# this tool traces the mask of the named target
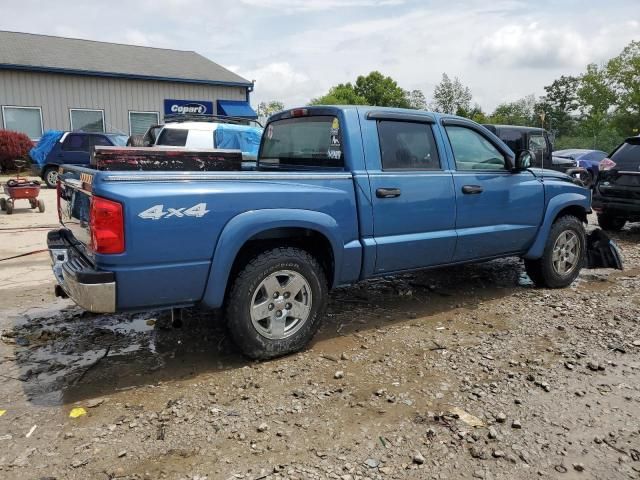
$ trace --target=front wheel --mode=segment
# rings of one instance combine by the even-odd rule
[[[58,176],[58,169],[55,167],[47,167],[43,174],[43,178],[45,182],[49,188],[56,188],[57,184]]]
[[[328,293],[325,273],[315,258],[303,249],[289,248],[278,248],[261,253],[248,262],[236,278],[228,296],[226,309],[227,325],[233,340],[246,356],[255,359],[268,359],[299,351],[307,345],[318,329],[326,307]]]
[[[535,260],[525,260],[525,268],[527,273],[536,286],[550,288],[563,288],[569,286],[577,277],[584,264],[586,240],[583,223],[577,218],[570,215],[565,215],[556,220],[552,226],[542,257]]]

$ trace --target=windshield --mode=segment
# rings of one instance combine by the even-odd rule
[[[266,128],[260,154],[259,163],[264,166],[322,167],[342,168],[344,164],[339,119],[333,116],[309,116],[278,120],[270,123]]]
[[[127,146],[128,137],[129,136],[117,134],[119,135],[108,135],[109,139],[113,142],[114,145],[119,146]]]

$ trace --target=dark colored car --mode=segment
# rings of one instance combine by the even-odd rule
[[[58,167],[63,164],[84,165],[89,165],[91,152],[94,146],[126,146],[128,136],[116,133],[64,132],[60,137],[52,146],[50,150],[46,155],[43,162],[32,162],[32,173],[37,176],[41,177],[50,188],[55,188],[58,176]]]
[[[564,149],[564,150],[553,151],[553,157],[576,161],[577,167],[584,168],[589,174],[589,184],[592,184],[598,176],[600,162],[607,156],[606,152],[600,150],[580,149]]]
[[[640,221],[640,136],[628,138],[612,152],[610,156],[602,160],[599,166],[600,172],[594,188],[593,204],[593,210],[597,213],[599,225],[605,230],[616,231],[621,230],[628,221]]]
[[[575,167],[575,164],[571,165],[565,164],[566,162],[554,163],[552,156],[552,144],[548,132],[541,128],[510,125],[500,125],[486,124],[483,126],[496,135],[516,153],[525,150],[531,150],[535,155],[532,167],[544,168],[556,170],[565,172],[568,168]]]

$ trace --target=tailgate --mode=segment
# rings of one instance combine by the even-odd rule
[[[60,182],[58,188],[58,212],[61,224],[67,229],[71,231],[76,240],[85,246],[90,245],[91,237],[89,226],[89,217],[93,176],[95,171],[86,168],[78,167],[62,167],[63,171],[59,176]]]

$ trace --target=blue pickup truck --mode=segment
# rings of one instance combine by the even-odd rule
[[[49,232],[48,241],[59,295],[67,295],[89,311],[108,312],[199,306],[225,309],[229,332],[242,351],[251,358],[265,359],[296,351],[306,346],[320,325],[330,289],[374,277],[421,269],[514,256],[523,258],[527,272],[536,285],[552,288],[566,287],[574,281],[583,266],[622,267],[615,247],[600,231],[586,236],[585,227],[592,193],[563,173],[530,169],[531,151],[515,154],[491,132],[470,120],[448,115],[409,110],[374,107],[326,107],[316,106],[283,111],[269,118],[260,147],[257,170],[249,172],[153,171],[102,171],[74,166],[64,167],[59,190],[59,212],[63,228]]]

